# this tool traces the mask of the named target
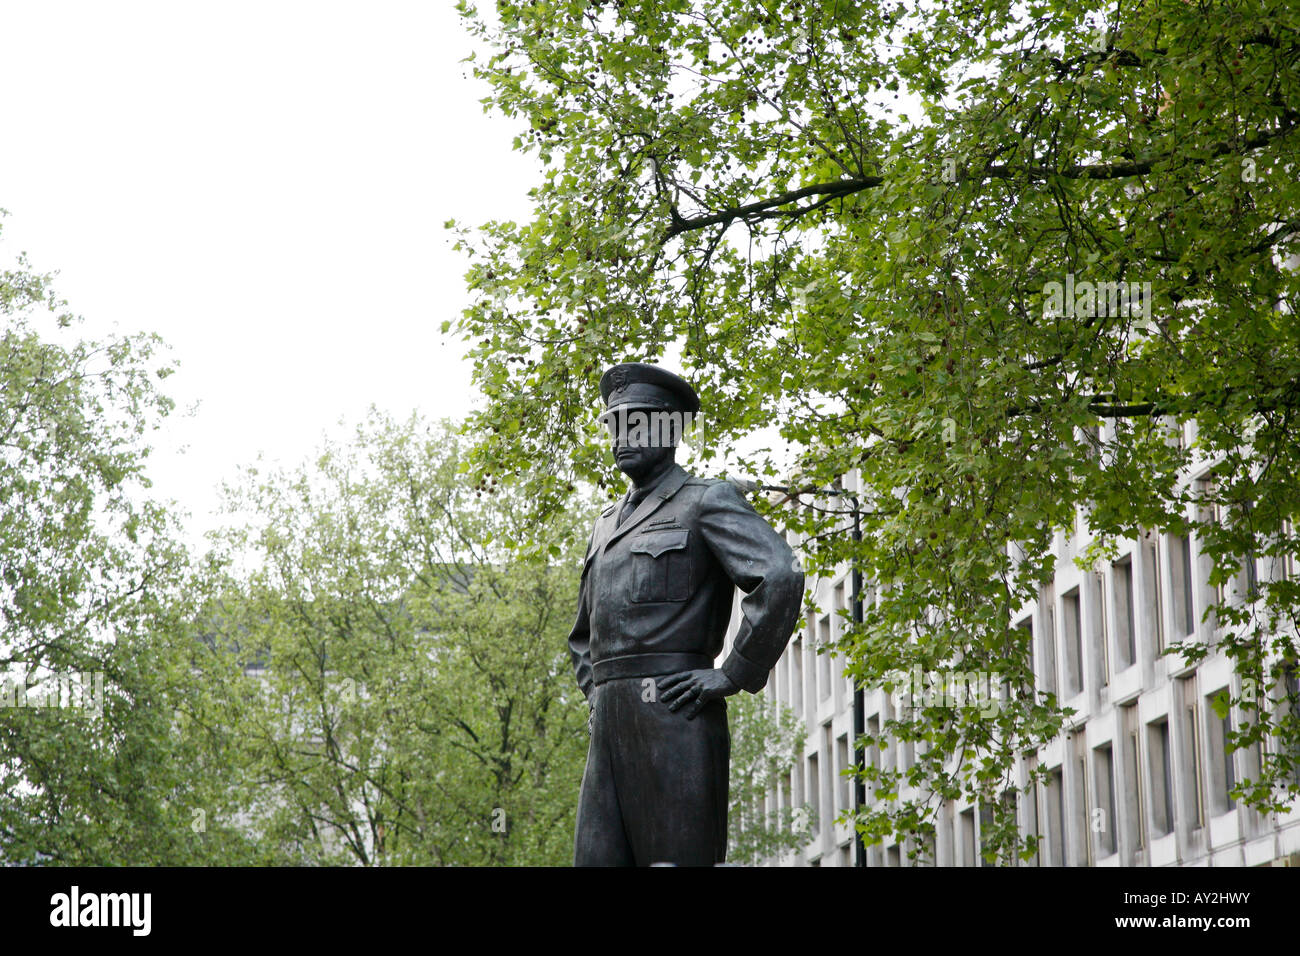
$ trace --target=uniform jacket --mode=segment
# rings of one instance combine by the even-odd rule
[[[758,514],[730,481],[696,479],[676,464],[620,527],[615,525],[624,501],[617,502],[597,519],[584,561],[577,618],[568,641],[578,683],[588,699],[602,675],[632,676],[670,672],[652,665],[672,657],[647,658],[643,655],[699,655],[707,668],[721,651],[732,610],[735,586],[744,592],[741,623],[731,652],[720,667],[738,687],[751,692],[761,690],[791,635],[802,604],[804,578],[786,541]],[[638,658],[650,664],[637,672]]]

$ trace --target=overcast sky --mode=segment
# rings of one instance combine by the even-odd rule
[[[77,2],[0,0],[0,208],[4,208],[3,259],[25,249],[37,270],[60,270],[56,288],[85,319],[88,333],[158,331],[182,365],[166,386],[182,407],[199,402],[195,415],[170,419],[151,467],[157,491],[191,512],[194,531],[209,528],[218,483],[261,452],[289,464],[302,460],[343,417],[354,423],[371,403],[391,412],[462,416],[470,407],[469,369],[456,343],[442,339],[438,325],[463,307],[465,258],[451,250],[443,222],[528,217],[527,188],[538,179],[532,160],[511,152],[512,121],[481,112],[485,86],[464,77],[470,44],[449,0],[417,2]]]

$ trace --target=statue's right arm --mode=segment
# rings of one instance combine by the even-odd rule
[[[568,644],[578,686],[590,703],[593,688],[593,673],[590,652],[589,581],[592,562],[591,545],[589,545],[579,589],[577,618],[568,638]]]

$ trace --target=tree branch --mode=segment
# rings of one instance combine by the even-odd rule
[[[665,243],[683,233],[722,223],[728,224],[737,219],[744,220],[762,218],[761,214],[811,196],[821,196],[829,198],[841,197],[884,184],[883,177],[872,176],[855,179],[842,180],[832,183],[816,184],[789,191],[770,198],[743,205],[728,208],[714,214],[695,217],[682,217],[675,207],[670,207],[671,223],[663,239]]]

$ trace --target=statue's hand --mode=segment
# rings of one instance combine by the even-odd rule
[[[741,689],[721,670],[714,667],[683,672],[658,679],[659,697],[673,712],[687,705],[686,719],[692,719],[711,701],[718,700],[735,693]]]

